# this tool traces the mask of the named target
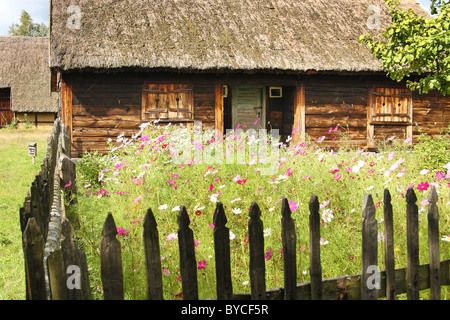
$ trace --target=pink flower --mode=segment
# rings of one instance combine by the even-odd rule
[[[417,189],[422,191],[427,190],[429,186],[428,182],[424,182],[420,183],[417,187]]]
[[[117,227],[118,236],[127,236],[129,232],[129,230],[125,230],[119,227]]]
[[[308,175],[302,178],[303,180],[307,180],[313,176],[310,175]]]
[[[444,173],[439,171],[436,173],[436,180],[443,180],[444,178]]]
[[[198,266],[197,269],[199,270],[204,269],[207,263],[207,261],[203,259],[203,260],[198,262]]]
[[[298,202],[289,201],[289,206],[292,212],[296,210],[298,206]]]
[[[247,179],[241,179],[243,180],[238,180],[237,183],[241,185],[246,183]]]
[[[213,188],[213,184],[210,184],[209,189],[209,191],[212,191],[214,187]]]
[[[72,181],[69,181],[69,183],[65,185],[66,188],[72,185]]]
[[[255,125],[259,122],[260,118],[259,118],[252,124]]]
[[[267,261],[271,260],[272,256],[273,258],[273,253],[272,249],[269,249],[265,254],[264,259]]]
[[[134,203],[137,203],[141,198],[141,196],[138,196],[134,201]]]
[[[342,176],[338,173],[337,173],[334,178],[335,181],[341,180],[340,179]]]
[[[293,174],[293,170],[290,168],[288,168],[287,172],[287,176],[289,176]]]

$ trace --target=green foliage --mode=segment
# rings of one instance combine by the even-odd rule
[[[414,149],[421,161],[417,162],[421,169],[443,170],[442,167],[447,164],[450,160],[450,124],[449,126],[444,134],[440,136],[430,136],[423,132],[418,138],[419,142],[415,145]]]
[[[437,0],[433,1],[432,11],[436,14],[430,18],[419,16],[411,10],[405,11],[398,9],[398,0],[387,0],[386,4],[390,7],[391,22],[390,26],[375,38],[369,34],[361,35],[360,42],[368,46],[374,56],[381,61],[383,68],[387,70],[391,79],[399,81],[408,78],[407,83],[408,87],[421,93],[427,93],[431,90],[438,90],[444,95],[450,94],[450,57],[449,53],[450,43],[450,3]],[[416,73],[420,78],[410,77]]]
[[[94,152],[86,152],[82,157],[77,163],[77,169],[80,174],[78,180],[82,185],[87,184],[99,185],[99,179],[98,181],[99,174],[105,167],[104,159],[101,154],[96,151]]]
[[[20,36],[43,37],[48,37],[48,27],[43,23],[39,24],[37,23],[33,23],[33,20],[29,14],[23,9],[20,18],[20,24],[14,23],[10,26],[8,34],[12,36]]]

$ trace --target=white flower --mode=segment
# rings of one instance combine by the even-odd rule
[[[242,200],[239,198],[237,198],[232,200],[231,199],[230,203],[234,203],[234,202]]]
[[[168,207],[168,205],[166,204],[162,204],[164,205],[160,205],[158,208],[158,209],[163,210],[167,209]]]
[[[244,285],[248,285],[249,283],[249,281],[245,281],[241,284]]]
[[[178,238],[178,237],[176,233],[173,233],[169,234],[166,238],[167,241],[174,240]]]
[[[235,239],[235,235],[230,229],[229,234],[229,239],[231,240]]]
[[[368,187],[367,186],[366,191],[370,191],[371,190],[375,187],[373,185]]]
[[[270,228],[263,230],[264,234],[264,237],[271,235],[271,228]]]
[[[173,208],[172,211],[178,211],[181,209],[179,208],[181,207],[177,206]]]
[[[442,238],[440,239],[444,241],[450,242],[450,234],[449,236],[445,236]]]
[[[211,202],[216,203],[217,201],[218,194],[214,193],[216,194],[214,194],[210,196],[209,197]]]
[[[331,219],[334,218],[333,211],[334,210],[329,209],[325,209],[322,215],[322,218],[324,222],[331,222]]]
[[[243,211],[239,208],[234,208],[233,207],[232,212],[236,214],[241,214],[242,212]]]
[[[329,241],[324,239],[325,238],[320,238],[320,245],[324,245],[329,244]]]
[[[430,171],[428,169],[424,169],[420,171],[420,174],[423,175],[428,174]]]

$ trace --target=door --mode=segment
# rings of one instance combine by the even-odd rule
[[[13,117],[13,113],[10,109],[10,88],[0,88],[0,127],[2,127],[6,125],[11,123]]]
[[[232,90],[232,118],[233,130],[239,125],[240,130],[244,128],[248,129],[252,128],[255,129],[265,129],[265,103],[264,87],[246,86],[234,86]]]

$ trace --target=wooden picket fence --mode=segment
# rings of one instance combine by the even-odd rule
[[[407,243],[407,268],[395,269],[393,237],[393,212],[390,193],[386,188],[384,195],[384,260],[385,270],[379,272],[379,287],[373,281],[373,267],[377,265],[378,249],[378,234],[374,203],[371,194],[364,194],[362,209],[362,246],[361,273],[323,279],[320,250],[320,221],[318,196],[312,195],[309,204],[310,282],[297,284],[297,233],[287,198],[283,199],[281,211],[281,231],[284,265],[284,287],[267,290],[264,244],[264,229],[260,210],[256,202],[251,203],[248,221],[250,294],[233,293],[229,232],[226,215],[222,204],[217,202],[213,220],[217,300],[275,299],[320,300],[366,300],[384,298],[390,300],[405,292],[410,300],[419,299],[419,290],[430,289],[430,298],[439,300],[441,296],[441,285],[450,285],[450,260],[440,261],[438,196],[433,185],[428,196],[428,236],[429,264],[419,265],[418,201],[413,189],[408,189],[406,197]],[[26,279],[26,299],[53,299],[86,300],[91,298],[87,260],[85,254],[76,241],[74,230],[64,214],[64,202],[61,184],[70,185],[75,179],[74,163],[67,157],[69,147],[66,130],[57,120],[48,144],[47,154],[40,173],[32,184],[29,197],[25,199],[24,206],[20,211]],[[103,226],[101,245],[101,276],[104,298],[108,300],[124,299],[124,289],[121,250],[121,246],[113,216],[109,212]],[[197,264],[195,255],[193,231],[189,227],[190,221],[186,208],[181,206],[178,216],[178,234],[181,280],[184,300],[198,300]],[[143,238],[146,272],[146,291],[148,299],[163,299],[162,272],[158,229],[152,210],[148,208],[143,224]],[[79,286],[73,287],[69,285],[71,276],[77,276]],[[76,191],[73,183],[67,190]],[[77,268],[71,274],[72,267]]]
[[[379,273],[379,290],[374,285],[370,286],[372,273],[369,268],[377,265],[378,234],[374,203],[370,194],[364,194],[362,213],[362,253],[361,274],[343,276],[322,280],[322,268],[320,254],[320,226],[319,203],[317,196],[312,195],[309,203],[310,255],[310,282],[297,284],[296,246],[297,242],[295,226],[287,198],[283,199],[281,213],[281,231],[284,262],[284,287],[266,290],[263,225],[260,209],[256,203],[252,203],[249,212],[250,219],[248,224],[250,265],[249,270],[251,289],[251,294],[238,294],[233,292],[230,257],[230,242],[226,216],[222,204],[217,202],[214,217],[214,240],[217,300],[262,300],[266,299],[329,300],[341,299],[366,300],[385,298],[389,300],[395,299],[398,294],[406,293],[409,300],[419,299],[419,291],[430,288],[430,299],[441,299],[441,286],[450,284],[450,260],[439,261],[439,217],[436,191],[433,186],[429,194],[428,216],[429,264],[419,265],[418,213],[417,200],[413,189],[408,189],[406,197],[407,240],[408,267],[401,269],[395,269],[393,238],[393,213],[390,194],[386,188],[384,195],[385,251],[385,262],[386,270]],[[61,249],[54,252],[48,258],[52,299],[90,299],[87,266],[83,258],[84,252],[75,244],[73,231],[68,221],[64,220],[62,233],[65,242]],[[103,286],[104,300],[124,300],[124,286],[122,269],[121,246],[113,216],[110,212],[104,222],[101,244],[101,278]],[[195,255],[193,231],[189,227],[190,221],[185,207],[181,206],[178,216],[178,233],[180,264],[183,298],[187,300],[198,300],[197,264]],[[147,299],[163,299],[162,272],[158,229],[152,210],[148,208],[143,223],[143,240],[147,280],[146,291]],[[66,269],[71,263],[80,266],[82,283],[80,290],[68,290],[66,282],[67,276]]]

